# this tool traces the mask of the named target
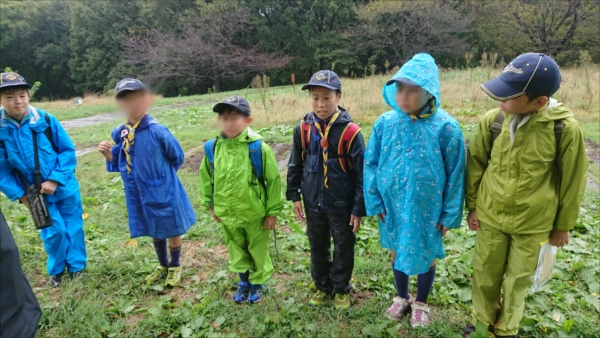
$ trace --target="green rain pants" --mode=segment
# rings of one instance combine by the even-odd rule
[[[249,281],[252,284],[264,284],[271,276],[274,269],[268,252],[268,248],[271,231],[264,229],[264,218],[241,227],[230,227],[223,223],[222,227],[226,241],[226,245],[229,252],[229,262],[228,266],[230,271],[238,273],[243,273],[250,270]]]
[[[476,236],[473,278],[472,300],[474,309],[473,316],[473,324],[480,322],[486,326],[494,325],[496,335],[506,336],[517,335],[524,308],[524,299],[532,281],[532,276],[535,271],[541,246],[540,243],[548,239],[550,234],[546,232],[533,234],[507,234],[492,226],[481,224]]]

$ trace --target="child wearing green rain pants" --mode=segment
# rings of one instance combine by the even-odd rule
[[[480,86],[488,95],[499,102],[499,109],[490,110],[480,120],[475,137],[470,141],[467,157],[466,202],[469,209],[468,223],[470,228],[477,231],[473,272],[472,300],[474,309],[472,323],[465,328],[464,338],[474,332],[478,321],[499,337],[518,337],[519,326],[524,308],[524,299],[535,271],[542,242],[550,238],[550,244],[560,247],[568,243],[570,231],[575,225],[586,184],[588,163],[582,130],[571,111],[550,97],[558,90],[561,78],[558,66],[550,57],[540,53],[525,53],[508,64],[500,76]]]
[[[407,311],[412,310],[410,321],[412,327],[428,326],[431,321],[430,308],[427,304],[436,273],[436,260],[446,257],[442,240],[448,229],[460,228],[463,214],[465,161],[465,150],[462,132],[457,121],[441,108],[438,68],[433,58],[429,54],[419,53],[407,62],[383,88],[383,98],[392,109],[378,118],[373,127],[364,158],[364,182],[365,202],[368,215],[378,215],[381,246],[391,250],[392,268],[396,285],[397,294],[385,315],[392,320],[400,320]],[[414,299],[409,292],[409,279],[410,275],[417,275],[417,293]]]
[[[249,103],[241,96],[229,96],[221,103],[214,106],[213,111],[219,114],[218,119],[222,134],[215,140],[208,141],[205,145],[205,155],[200,170],[202,205],[209,209],[214,220],[221,224],[230,258],[229,269],[239,274],[240,280],[237,290],[233,298],[235,302],[240,303],[247,301],[254,303],[262,301],[264,285],[273,273],[273,267],[268,251],[270,233],[275,227],[278,215],[282,209],[281,182],[277,162],[271,148],[262,141],[262,137],[249,127],[252,120]]]

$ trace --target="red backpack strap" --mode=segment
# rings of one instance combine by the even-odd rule
[[[350,169],[351,171],[351,165],[348,159],[349,154],[351,145],[356,136],[361,131],[360,127],[356,124],[350,121],[346,126],[341,135],[337,151],[338,151],[339,161],[342,169],[345,173]]]
[[[304,162],[306,154],[308,150],[308,148],[309,142],[311,138],[310,131],[311,133],[311,125],[307,123],[303,120],[301,123],[301,129],[300,131],[301,135],[302,155],[302,159]]]

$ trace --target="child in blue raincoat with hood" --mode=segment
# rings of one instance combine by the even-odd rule
[[[78,182],[75,175],[76,161],[75,147],[57,119],[46,112],[29,105],[29,92],[30,86],[21,75],[9,72],[0,74],[0,149],[0,190],[12,201],[19,199],[27,206],[26,187],[35,183],[34,136],[36,141],[42,183],[39,191],[45,198],[52,225],[41,230],[41,237],[48,255],[47,270],[50,276],[49,284],[53,287],[58,287],[62,281],[62,277],[66,268],[72,278],[79,276],[85,267],[87,258],[82,217],[82,204]]]
[[[383,89],[383,99],[393,109],[384,114],[375,122],[364,159],[364,190],[367,215],[379,217],[380,240],[382,247],[390,249],[397,294],[386,314],[389,319],[396,320],[412,308],[410,323],[414,327],[425,326],[431,323],[430,311],[427,300],[432,287],[436,271],[436,260],[445,257],[442,239],[448,229],[459,228],[462,220],[464,192],[465,148],[459,123],[440,107],[440,87],[437,67],[433,58],[427,54],[417,54],[399,70]],[[416,300],[409,293],[409,279],[410,275],[418,275],[418,287]]]
[[[160,124],[146,112],[153,102],[153,96],[148,87],[137,79],[125,78],[118,83],[115,90],[117,102],[127,118],[127,122],[114,129],[112,135],[114,146],[109,141],[102,141],[97,148],[106,157],[107,171],[112,172],[120,172],[124,185],[131,237],[151,236],[159,263],[151,274],[146,277],[146,284],[163,283],[168,287],[174,287],[180,282],[182,271],[180,263],[182,240],[181,236],[196,222],[196,217],[188,197],[177,175],[177,171],[184,161],[184,153],[178,141],[165,126]],[[167,251],[167,240],[170,253],[170,262]]]

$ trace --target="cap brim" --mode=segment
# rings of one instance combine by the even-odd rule
[[[235,109],[241,113],[248,116],[252,116],[251,115],[249,111],[247,112],[243,109],[233,104],[225,103],[226,102],[222,102],[217,104],[213,107],[213,112],[220,114],[224,111],[230,109]]]
[[[340,90],[341,92],[341,89],[339,89],[333,86],[326,84],[317,84],[319,85],[313,84],[308,84],[306,85],[305,85],[300,89],[305,90],[309,89],[312,87],[324,87],[335,91]]]
[[[28,90],[32,88],[32,85],[31,85],[27,83],[20,83],[18,84],[5,84],[1,86],[0,87],[1,88],[18,87],[23,87],[28,89]]]
[[[503,81],[498,77],[480,85],[483,91],[487,94],[492,98],[499,101],[503,101],[513,99],[521,96],[525,94],[525,93],[510,86]]]
[[[418,84],[408,78],[398,77],[399,78],[394,78],[390,80],[386,83],[386,85],[390,85],[396,83],[402,83],[411,86],[416,87],[420,87]]]
[[[136,90],[128,89],[124,89],[117,92],[116,91],[115,97],[118,98],[119,98],[125,94],[125,93],[130,92],[134,92],[143,91],[150,92],[150,88],[146,87],[145,88],[135,89]]]

